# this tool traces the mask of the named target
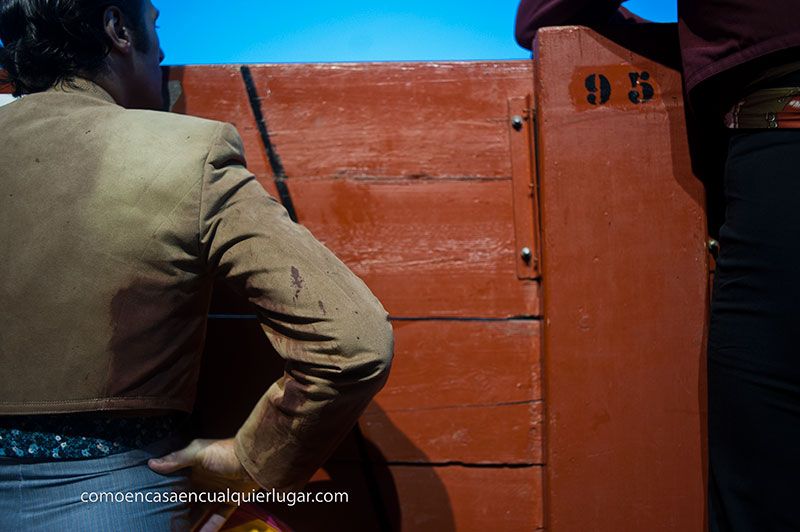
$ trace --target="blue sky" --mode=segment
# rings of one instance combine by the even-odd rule
[[[523,59],[530,55],[514,42],[513,29],[518,0],[340,0],[335,2],[316,0],[279,2],[266,0],[152,0],[162,13],[159,32],[166,57],[165,64],[386,61]],[[662,22],[676,21],[675,1],[653,0],[630,0],[625,6],[650,20]]]

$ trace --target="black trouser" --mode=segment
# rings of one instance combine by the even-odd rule
[[[712,305],[708,355],[709,415],[709,459],[710,529],[714,532],[800,532],[800,130],[783,129],[736,132],[731,142],[725,177],[726,219],[720,233],[720,254],[717,265]]]

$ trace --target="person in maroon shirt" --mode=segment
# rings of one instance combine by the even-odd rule
[[[754,79],[772,66],[800,61],[796,48],[800,46],[800,4],[795,0],[771,0],[767,2],[754,0],[692,0],[678,2],[680,38],[687,92],[692,95],[703,83],[723,77],[726,81]],[[516,39],[521,46],[531,49],[535,31],[544,26],[574,24],[594,26],[627,22],[645,22],[621,6],[623,0],[521,0],[516,21]]]
[[[720,246],[713,293],[708,344],[709,438],[709,527],[714,532],[745,532],[800,531],[800,506],[796,497],[800,475],[800,258],[800,128],[800,18],[800,3],[796,0],[678,0],[679,32],[685,86],[693,116],[731,128],[724,139],[728,149],[724,173],[725,219],[719,233]],[[516,37],[520,45],[530,49],[539,27],[578,24],[601,28],[616,24],[646,22],[621,7],[621,0],[522,0],[517,14]],[[694,141],[694,151],[710,150],[716,139],[706,137]]]

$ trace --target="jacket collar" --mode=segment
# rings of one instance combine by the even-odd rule
[[[59,82],[48,90],[55,92],[78,93],[93,97],[115,104],[117,103],[107,91],[97,84],[87,79],[77,77],[70,80],[64,80]]]

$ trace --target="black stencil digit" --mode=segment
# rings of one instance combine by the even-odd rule
[[[601,104],[608,102],[611,96],[611,85],[608,79],[604,75],[600,75],[601,89]]]
[[[597,92],[596,75],[592,74],[587,77],[585,81],[585,86],[589,94],[587,97],[588,102],[592,105],[597,105],[597,97],[595,93]]]
[[[633,89],[628,94],[630,101],[636,104],[644,103],[650,100],[654,97],[655,93],[653,86],[647,82],[650,78],[650,74],[646,71],[641,73],[635,72],[629,73],[629,78]]]
[[[655,94],[652,84],[645,82],[651,78],[648,72],[642,72],[640,79],[645,81],[639,83],[642,89],[642,100],[647,101],[652,100]]]
[[[604,75],[590,74],[585,81],[585,86],[588,92],[587,101],[592,105],[601,105],[607,103],[611,96],[611,86],[609,80]],[[599,81],[599,87],[600,97],[599,102],[597,97],[598,87],[598,79]]]

